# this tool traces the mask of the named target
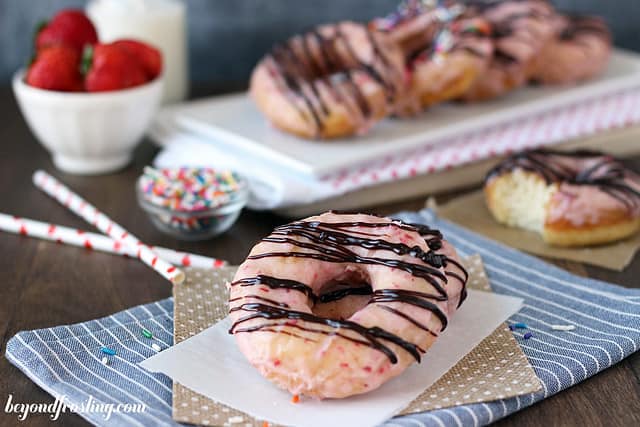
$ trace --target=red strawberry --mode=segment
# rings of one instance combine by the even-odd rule
[[[148,44],[136,40],[128,39],[122,39],[114,42],[112,44],[126,50],[131,55],[137,58],[143,67],[149,80],[152,80],[159,76],[162,71],[162,55],[159,50]]]
[[[66,9],[57,13],[52,20],[45,24],[41,30],[36,35],[35,43],[37,51],[50,46],[62,44],[70,46],[74,48],[80,53],[86,44],[93,44],[97,43],[98,39],[96,30],[92,23],[81,10],[73,9]]]
[[[80,70],[80,55],[75,49],[68,46],[56,45],[45,49],[39,52],[27,72],[26,79],[26,83],[32,86],[48,90],[65,91],[81,91],[83,88],[82,76]]]
[[[86,91],[93,92],[119,90],[143,84],[147,81],[145,71],[138,61],[124,50],[112,44],[96,44],[93,48],[86,49],[84,61],[88,62],[86,63],[88,71],[86,74],[85,83]]]

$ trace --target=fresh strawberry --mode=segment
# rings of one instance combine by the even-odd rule
[[[86,91],[93,92],[119,90],[143,84],[147,81],[147,79],[144,69],[137,59],[123,49],[112,44],[97,44],[92,48],[85,49],[85,54],[83,60],[86,70],[85,85]]]
[[[123,39],[113,42],[112,44],[126,50],[131,55],[137,58],[143,67],[148,78],[148,80],[152,80],[159,76],[162,71],[162,67],[163,65],[161,52],[157,49],[150,45],[137,40],[127,39]]]
[[[50,46],[63,44],[73,47],[80,53],[85,45],[97,43],[98,39],[96,30],[92,23],[81,10],[73,9],[66,9],[59,12],[37,32],[35,40],[35,46],[37,51]]]
[[[65,91],[81,91],[83,88],[82,76],[80,70],[80,55],[74,48],[62,45],[57,45],[46,48],[39,52],[27,71],[26,79],[26,83],[32,86],[48,90]]]

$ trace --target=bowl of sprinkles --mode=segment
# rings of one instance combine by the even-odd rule
[[[248,198],[248,186],[246,180],[234,171],[201,168],[156,169],[147,166],[136,184],[138,203],[149,215],[155,226],[162,231],[182,240],[204,240],[223,233],[231,227],[238,217]]]

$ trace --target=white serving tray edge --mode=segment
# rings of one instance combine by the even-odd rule
[[[494,101],[470,105],[446,104],[434,108],[413,119],[385,119],[364,136],[326,142],[304,140],[272,128],[254,105],[248,94],[244,93],[204,99],[182,105],[169,107],[171,112],[168,116],[182,129],[205,137],[214,143],[241,156],[250,156],[309,177],[320,177],[377,160],[393,154],[441,142],[461,135],[567,106],[627,89],[640,88],[640,54],[616,49],[613,53],[608,69],[601,77],[577,86],[560,88],[540,87],[525,87]]]

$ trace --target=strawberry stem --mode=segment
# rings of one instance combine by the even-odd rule
[[[48,25],[49,21],[47,20],[40,20],[36,25],[33,35],[33,45],[35,45],[36,41],[37,38],[40,32]]]
[[[42,20],[40,21],[39,21],[35,28],[32,38],[32,44],[33,50],[32,54],[28,60],[27,65],[27,67],[31,66],[35,60],[37,55],[37,49],[36,45],[37,41],[37,38],[40,32],[47,26],[49,21],[47,20]]]
[[[88,44],[84,48],[82,53],[82,57],[80,63],[80,71],[83,76],[86,76],[90,70],[92,65],[94,51],[93,46]]]

